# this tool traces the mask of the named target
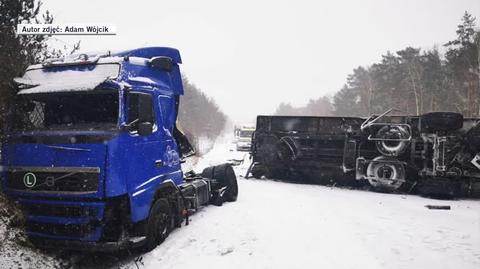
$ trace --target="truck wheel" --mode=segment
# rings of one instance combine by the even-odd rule
[[[236,176],[234,170],[230,164],[224,164],[216,166],[207,168],[203,170],[202,175],[204,177],[214,179],[222,185],[222,186],[226,188],[224,196],[225,200],[232,202],[237,200],[238,194],[238,186]]]
[[[214,195],[213,199],[212,199],[211,203],[216,206],[222,206],[224,201],[224,198],[218,195]]]
[[[167,199],[158,199],[153,205],[150,211],[150,214],[147,221],[147,227],[146,242],[143,249],[146,253],[152,250],[158,245],[164,241],[168,235],[170,231],[171,217],[171,212],[169,204]]]
[[[231,165],[227,164],[223,164],[223,165],[216,166],[216,168],[214,171],[214,178],[218,180],[223,182],[224,186],[226,186],[225,199],[230,202],[236,201],[238,196],[238,186],[235,173]]]
[[[372,160],[369,164],[366,172],[368,181],[372,188],[376,191],[384,192],[388,192],[397,191],[402,185],[405,181],[406,172],[404,167],[402,163],[395,159],[383,156],[379,156]]]
[[[408,142],[406,141],[410,136],[410,134],[405,127],[401,126],[383,126],[377,133],[377,137],[385,140],[376,141],[376,148],[382,155],[387,156],[398,156],[404,153],[408,146]]]
[[[463,128],[463,115],[459,113],[449,112],[430,112],[432,113],[427,113],[421,116],[421,123],[425,126],[427,130],[435,132],[436,131],[454,131]]]

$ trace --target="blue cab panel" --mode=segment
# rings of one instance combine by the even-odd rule
[[[12,109],[6,141],[2,146],[2,190],[21,205],[27,214],[27,231],[32,238],[39,238],[103,243],[117,240],[121,233],[110,227],[111,223],[124,222],[131,226],[145,222],[148,216],[154,194],[164,184],[180,185],[183,181],[183,175],[181,170],[179,146],[174,136],[179,97],[184,93],[179,66],[182,60],[177,49],[162,47],[148,47],[101,55],[90,55],[82,54],[66,59],[49,61],[42,64],[30,66],[23,77],[15,79],[19,90]]]

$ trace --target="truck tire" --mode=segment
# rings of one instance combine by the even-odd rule
[[[405,141],[411,136],[405,127],[401,126],[383,126],[377,133],[377,137],[385,140],[376,141],[376,147],[379,152],[385,156],[399,156],[404,153],[408,145],[408,141]],[[394,139],[399,141],[392,141],[387,139]]]
[[[235,173],[231,165],[229,164],[224,164],[216,167],[214,171],[214,178],[218,180],[223,182],[224,186],[228,187],[227,188],[224,196],[225,196],[226,201],[232,202],[237,200],[238,194],[238,186]]]
[[[421,119],[422,125],[429,131],[435,132],[436,131],[454,131],[463,128],[463,115],[459,113],[449,112],[432,112],[421,115]]]
[[[222,206],[224,201],[224,198],[218,195],[214,195],[211,201],[211,205],[212,204],[216,206]]]
[[[143,247],[143,251],[148,252],[154,249],[158,245],[164,241],[168,235],[171,229],[170,225],[172,216],[170,207],[167,199],[159,199],[154,202],[152,207],[147,221],[146,234],[146,241]]]
[[[224,164],[216,166],[209,167],[203,170],[202,175],[204,177],[214,179],[218,181],[222,186],[226,188],[224,196],[225,200],[232,202],[237,200],[238,194],[238,186],[235,173],[231,165],[229,164]]]
[[[368,177],[368,181],[370,185],[374,191],[385,192],[390,192],[397,191],[402,185],[406,181],[405,179],[406,173],[405,168],[402,163],[395,159],[390,157],[380,156],[372,160],[367,167],[366,173]]]

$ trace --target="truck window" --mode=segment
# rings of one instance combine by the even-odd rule
[[[163,126],[167,129],[172,133],[173,131],[175,116],[174,100],[169,96],[160,96],[159,99],[159,104],[162,116]]]
[[[239,134],[239,138],[240,137],[252,138],[251,137],[254,131],[252,130],[240,130]]]
[[[140,114],[140,110],[143,109],[145,113],[143,120],[155,124],[155,117],[153,107],[153,102],[151,94],[136,92],[132,92],[128,94],[127,121],[128,125],[132,125],[131,126],[134,131],[139,121]],[[141,102],[142,98],[139,97],[143,97],[143,100],[147,100],[144,105]]]
[[[13,130],[25,131],[51,129],[86,130],[111,129],[117,127],[119,106],[118,92],[106,90],[98,90],[102,92],[90,93],[56,93],[23,95],[16,98],[13,105]]]

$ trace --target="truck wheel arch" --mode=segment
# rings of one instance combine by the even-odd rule
[[[184,203],[183,199],[181,195],[181,191],[175,183],[170,179],[166,179],[168,180],[163,181],[154,193],[153,198],[150,204],[150,209],[153,207],[154,203],[160,199],[165,199],[170,203],[171,211],[174,215],[171,217],[174,221],[173,225],[178,228],[183,219],[182,212],[184,208]]]
[[[175,184],[171,179],[167,179],[161,183],[155,192],[155,193],[152,200],[151,205],[158,199],[161,198],[167,198],[166,195],[169,195],[179,191],[178,187]]]

